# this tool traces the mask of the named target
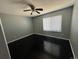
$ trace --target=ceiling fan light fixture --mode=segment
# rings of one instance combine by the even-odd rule
[[[28,3],[27,4],[31,9],[22,10],[25,12],[30,11],[31,11],[31,16],[33,13],[34,12],[38,13],[36,14],[40,14],[39,10],[40,11],[43,11],[43,8],[34,8],[36,7],[32,4]]]

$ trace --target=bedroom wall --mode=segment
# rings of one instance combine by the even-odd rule
[[[71,25],[72,13],[73,7],[70,7],[63,9],[53,12],[49,13],[39,16],[33,18],[33,23],[34,29],[34,33],[37,33],[49,35],[60,37],[69,38],[70,36],[70,31]],[[43,31],[43,18],[48,17],[57,16],[58,15],[62,15],[62,32],[57,32],[47,31]]]
[[[9,42],[15,40],[20,37],[30,34],[34,31],[33,30],[32,26],[33,28],[32,24],[32,20],[33,19],[22,16],[10,15],[4,14],[0,14],[0,15],[4,29],[5,34],[6,36],[7,42]]]
[[[78,2],[79,1],[75,0],[75,2],[73,10],[72,25],[71,30],[71,41],[70,39],[73,49],[73,50],[75,54],[76,59],[78,59]]]
[[[7,48],[8,50],[7,46],[8,47],[6,44],[6,42],[4,38],[3,33],[1,27],[1,23],[0,25],[0,59],[9,59],[9,54]]]

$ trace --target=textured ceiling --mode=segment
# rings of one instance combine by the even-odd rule
[[[24,9],[29,9],[29,8],[25,2],[24,1],[28,2],[32,4],[37,8],[42,8],[45,10],[40,12],[42,13],[39,15],[44,14],[52,11],[58,10],[63,8],[68,7],[72,5],[73,5],[74,1],[75,0],[0,0],[0,13],[11,14],[12,15],[16,15],[29,16],[37,16],[38,15],[35,11],[33,14],[34,15],[30,15],[31,12],[30,11],[28,12],[23,12]]]

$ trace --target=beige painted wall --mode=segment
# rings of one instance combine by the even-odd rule
[[[33,32],[32,28],[33,30],[32,26],[33,28],[32,24],[32,20],[33,19],[22,16],[10,15],[2,14],[0,15],[4,29],[7,40],[9,42],[13,40],[16,40],[18,38],[32,33]]]
[[[70,37],[70,33],[71,23],[72,15],[73,7],[69,7],[64,9],[63,9],[53,12],[43,15],[36,17],[33,18],[34,32],[34,33],[38,33],[43,34],[50,35],[54,36],[59,37],[69,38]],[[58,15],[62,15],[62,32],[58,32],[48,31],[43,31],[43,18],[48,17],[57,16]]]
[[[75,2],[73,10],[72,25],[71,30],[71,41],[72,45],[76,58],[77,59],[78,59],[78,5],[77,0],[75,0]]]
[[[5,41],[1,27],[1,23],[0,25],[0,59],[9,59],[9,53],[7,49],[8,49],[8,46],[6,45],[6,41]]]

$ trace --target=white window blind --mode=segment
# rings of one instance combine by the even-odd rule
[[[45,18],[43,18],[43,30],[46,31],[50,31],[61,32],[62,22],[62,15],[58,15],[56,16]]]

